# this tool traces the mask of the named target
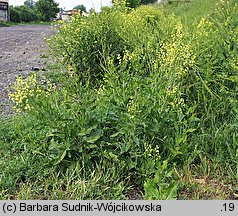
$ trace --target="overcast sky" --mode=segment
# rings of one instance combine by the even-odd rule
[[[59,3],[59,7],[65,8],[67,10],[73,9],[75,6],[83,4],[86,8],[88,12],[91,8],[93,8],[97,11],[99,11],[101,7],[102,6],[106,6],[110,5],[111,1],[112,0],[56,0],[54,1]],[[12,5],[16,6],[17,5],[23,5],[25,0],[9,0],[9,4]]]

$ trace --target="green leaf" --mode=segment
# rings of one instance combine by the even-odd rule
[[[191,128],[186,130],[187,133],[191,133],[195,131],[196,129]]]
[[[80,136],[84,136],[90,134],[92,130],[96,129],[97,127],[97,125],[93,125],[93,126],[87,129],[82,129],[79,134]]]
[[[162,165],[162,169],[163,171],[167,169],[168,165],[168,160],[164,160]]]
[[[86,142],[90,143],[94,143],[95,142],[100,138],[102,134],[102,130],[100,129],[95,130],[93,133],[92,132],[88,138],[87,136]]]
[[[68,149],[64,149],[66,150],[61,151],[59,155],[55,161],[54,160],[54,165],[56,165],[60,163],[65,157],[67,153]]]
[[[123,145],[122,143],[120,150],[122,151],[119,153],[123,154],[129,151],[130,147],[130,144],[126,143],[124,143]]]
[[[120,132],[117,132],[111,135],[110,138],[112,138],[116,137],[121,134],[123,134],[123,133],[119,131]]]
[[[87,144],[87,148],[91,149],[96,148],[97,148],[97,145],[93,144],[89,144],[88,146]]]
[[[109,151],[108,156],[115,161],[118,161],[118,156],[111,152],[110,153]]]
[[[51,152],[51,157],[53,160],[53,164],[56,165],[60,163],[65,157],[69,149],[70,148],[68,148],[62,143],[55,142],[54,139],[51,139],[49,147],[49,149]]]
[[[178,189],[177,185],[175,181],[172,181],[168,187],[166,189],[167,194],[166,195],[166,200],[171,200],[176,199],[177,195],[177,191]]]
[[[49,147],[49,150],[51,150],[57,149],[61,146],[56,142],[54,140],[54,139],[51,139]]]

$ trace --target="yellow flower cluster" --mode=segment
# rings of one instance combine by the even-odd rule
[[[145,151],[145,156],[147,157],[151,157],[155,156],[157,158],[155,159],[160,159],[160,155],[159,146],[157,145],[156,144],[155,148],[151,148],[153,147],[149,144],[145,143],[144,145]]]
[[[235,56],[231,59],[230,60],[229,62],[232,68],[238,71],[238,56],[237,55]]]
[[[170,97],[170,95],[175,95],[178,90],[179,89],[175,86],[174,87],[170,87],[167,89],[167,93]]]
[[[184,43],[184,38],[183,27],[181,22],[178,22],[175,33],[169,41],[164,43],[162,46],[160,57],[160,62],[162,62],[162,67],[166,70],[175,73],[179,78],[188,71],[188,69],[194,65],[196,57],[191,48],[191,44],[189,43]]]
[[[135,104],[133,98],[134,97],[130,97],[130,99],[127,106],[127,110],[130,116],[130,119],[134,119],[135,117],[135,113],[136,109]]]
[[[103,87],[101,87],[97,90],[96,89],[96,93],[99,95],[102,95],[104,91]],[[99,100],[100,100],[100,98],[96,98]]]
[[[175,87],[169,87],[167,90],[167,95],[170,101],[171,99],[171,102],[169,104],[170,106],[174,108],[178,108],[184,106],[185,104],[185,103],[184,99],[180,97],[179,91],[178,87],[174,86]]]
[[[73,76],[74,78],[76,74],[75,73],[71,65],[69,63],[67,66],[67,70],[69,77],[73,78]]]
[[[29,102],[31,99],[38,98],[43,95],[48,96],[49,96],[53,89],[55,89],[55,86],[44,77],[39,81],[38,80],[37,76],[35,73],[30,75],[26,78],[21,77],[21,76],[17,77],[15,82],[12,87],[9,87],[8,92],[9,99],[12,100],[14,104],[14,108],[17,112],[31,110],[31,107]]]
[[[121,7],[126,6],[127,3],[126,0],[114,0],[114,2],[113,2],[115,7]]]
[[[119,66],[120,65],[123,63],[128,64],[126,63],[133,62],[135,60],[137,60],[138,54],[136,49],[134,52],[130,53],[129,51],[125,49],[122,56],[119,54],[118,54],[116,58],[118,62]]]
[[[213,23],[211,22],[206,18],[201,18],[201,19],[197,27],[197,31],[195,36],[197,37],[201,36],[205,36],[205,37],[209,36],[209,28],[210,30],[213,26]]]

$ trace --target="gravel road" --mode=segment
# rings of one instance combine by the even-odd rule
[[[42,58],[44,54],[47,49],[47,45],[44,39],[50,36],[51,34],[50,26],[40,25],[19,25],[21,26],[4,27],[0,27],[0,116],[5,116],[9,115],[10,111],[10,107],[7,94],[7,86],[14,81],[16,76],[21,75],[26,75],[30,73],[34,70],[40,70],[44,69],[45,60]]]

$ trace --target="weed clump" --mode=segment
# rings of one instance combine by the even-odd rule
[[[75,15],[70,24],[62,23],[57,28],[57,32],[49,41],[51,50],[65,68],[65,73],[56,79],[58,83],[57,91],[49,81],[49,89],[42,91],[38,85],[34,75],[23,81],[19,79],[14,87],[16,92],[10,95],[21,109],[27,111],[26,119],[31,118],[34,123],[22,121],[16,130],[25,131],[13,142],[22,142],[28,153],[40,159],[45,167],[53,167],[63,176],[71,175],[78,181],[90,175],[91,181],[106,185],[114,185],[117,191],[107,190],[99,190],[95,184],[91,187],[95,194],[79,198],[126,198],[117,194],[134,187],[143,192],[145,199],[175,199],[183,186],[179,172],[185,166],[203,166],[203,172],[207,174],[209,163],[213,162],[218,166],[225,166],[234,171],[237,166],[237,142],[238,138],[237,127],[237,68],[238,45],[237,41],[238,5],[232,1],[221,1],[212,15],[205,17],[192,24],[188,24],[174,14],[167,14],[166,10],[152,6],[144,6],[134,9],[123,7],[104,8],[101,12],[92,14],[87,18]],[[118,187],[107,179],[112,175]],[[108,169],[112,169],[104,178],[102,172]],[[30,127],[31,133],[26,129]]]

